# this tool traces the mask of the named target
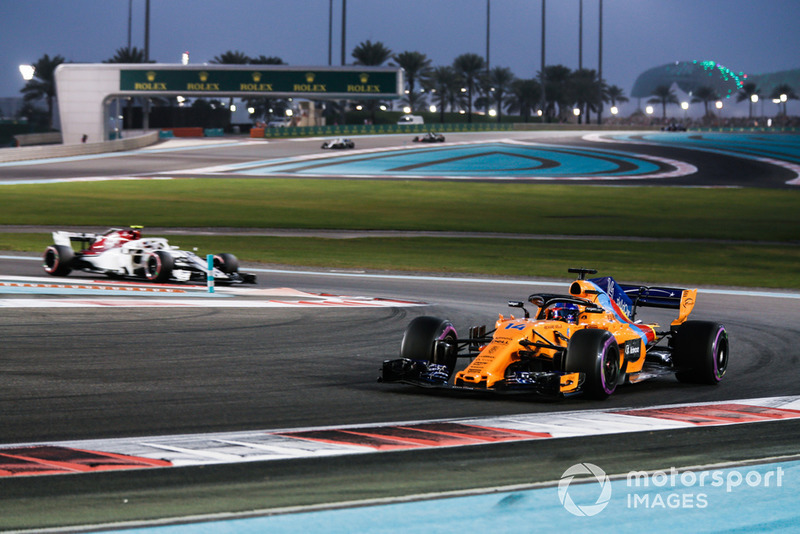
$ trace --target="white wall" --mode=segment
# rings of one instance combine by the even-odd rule
[[[63,140],[64,144],[72,144],[81,143],[83,135],[87,135],[87,142],[92,143],[107,141],[103,104],[106,97],[119,92],[120,69],[129,65],[111,64],[61,64],[56,68],[55,75]]]

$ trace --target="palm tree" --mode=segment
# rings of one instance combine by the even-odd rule
[[[705,116],[709,116],[709,111],[708,106],[709,102],[718,100],[719,96],[717,92],[712,88],[708,86],[701,86],[694,91],[692,99],[692,103],[698,103],[702,102],[704,104]]]
[[[477,54],[471,53],[466,53],[456,57],[453,64],[454,69],[463,79],[466,84],[467,92],[468,122],[472,123],[473,92],[476,80],[479,75],[485,68],[485,63],[483,57]]]
[[[117,49],[113,57],[103,61],[103,63],[132,64],[138,64],[145,63],[145,54],[143,49],[134,46],[132,47],[121,47]],[[133,115],[132,111],[133,107],[134,97],[127,97],[126,101],[127,129],[133,129]],[[150,63],[155,62],[151,60]]]
[[[613,106],[617,106],[617,103],[621,103],[628,102],[629,98],[625,96],[623,89],[616,85],[612,85],[607,87],[606,95],[608,99],[607,101]]]
[[[415,93],[416,81],[425,77],[428,73],[430,69],[431,61],[425,54],[414,51],[406,51],[392,57],[399,67],[403,68],[405,72],[405,79],[408,89],[406,100],[413,111],[418,109],[420,105],[424,105],[424,97]]]
[[[355,47],[351,54],[355,61],[355,65],[372,66],[380,66],[392,57],[392,51],[379,41],[374,43],[368,40]]]
[[[753,114],[753,96],[760,96],[760,90],[755,83],[751,82],[746,82],[738,92],[736,98],[737,103],[747,100],[749,104],[749,118],[752,118]]]
[[[458,76],[452,67],[448,66],[439,66],[432,70],[424,83],[438,103],[440,114],[440,122],[444,124],[444,117],[445,109],[453,93],[458,90]]]
[[[250,64],[271,65],[283,65],[287,64],[279,57],[275,56],[265,56],[262,54],[255,58],[250,58],[249,62]]]
[[[380,66],[392,57],[392,51],[388,48],[380,41],[373,43],[368,39],[354,48],[351,55],[356,60],[355,65],[372,66]],[[374,125],[378,106],[382,103],[375,99],[364,100],[362,105],[371,113],[371,120]]]
[[[47,104],[47,114],[50,127],[52,128],[53,122],[53,113],[54,101],[56,94],[56,90],[54,74],[56,68],[66,60],[58,54],[51,59],[47,53],[33,64],[34,70],[34,75],[33,79],[29,80],[21,90],[24,95],[24,101],[29,102],[45,99]]]
[[[567,111],[571,100],[571,69],[562,65],[553,65],[544,67],[544,77],[538,72],[537,77],[544,80],[545,89],[546,107],[544,111],[546,117],[552,117],[556,115],[556,105],[558,110],[559,120],[563,120],[566,116]]]
[[[537,79],[517,79],[512,82],[510,88],[511,93],[508,98],[508,113],[518,113],[523,117],[524,122],[528,122],[531,114],[540,102],[542,97],[541,86]]]
[[[489,81],[491,85],[491,91],[497,107],[497,123],[501,122],[502,110],[505,102],[506,94],[510,89],[515,77],[511,70],[506,67],[501,67],[497,66],[489,71]]]
[[[487,114],[493,102],[492,89],[492,85],[490,80],[488,71],[481,71],[476,78],[476,97],[473,103],[475,109],[482,110]]]
[[[604,84],[598,79],[597,72],[592,69],[580,69],[573,72],[570,79],[571,85],[571,92],[577,108],[581,110],[581,114],[577,116],[580,124],[581,120],[585,114],[587,123],[590,123],[590,111],[597,111],[603,99]]]
[[[783,115],[785,116],[787,112],[786,109],[786,104],[788,100],[796,100],[800,98],[794,91],[790,85],[786,84],[780,84],[774,88],[769,97],[774,100],[779,100],[783,105]]]
[[[662,119],[666,121],[666,108],[667,104],[678,104],[677,96],[669,85],[659,85],[652,92],[653,97],[647,102],[651,104],[662,104]]]
[[[242,52],[238,51],[231,51],[229,50],[220,55],[214,57],[209,63],[216,64],[247,64],[251,62],[250,58]]]
[[[145,57],[144,50],[134,46],[132,47],[121,47],[117,49],[113,57],[103,61],[103,63],[113,63],[136,64],[145,63]]]

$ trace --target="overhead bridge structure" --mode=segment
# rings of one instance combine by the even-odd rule
[[[366,99],[370,98],[393,99],[402,96],[404,89],[403,70],[396,67],[336,67],[330,68],[266,65],[216,65],[134,64],[61,64],[55,71],[58,103],[64,144],[75,144],[86,140],[93,142],[108,140],[113,129],[111,105],[116,99],[131,97],[239,97],[302,98],[319,100]]]

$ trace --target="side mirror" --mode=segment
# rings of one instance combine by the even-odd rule
[[[509,307],[518,308],[522,309],[524,313],[524,316],[527,320],[530,316],[529,313],[525,307],[524,308],[524,303],[520,301],[508,301],[508,305]]]

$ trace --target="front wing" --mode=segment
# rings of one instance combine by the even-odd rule
[[[407,358],[384,360],[378,381],[386,383],[400,383],[429,388],[496,393],[501,394],[535,394],[554,397],[567,397],[581,393],[585,375],[581,373],[539,372],[522,372],[510,373],[506,379],[488,388],[470,384],[451,384],[446,366],[423,360],[415,360]]]

